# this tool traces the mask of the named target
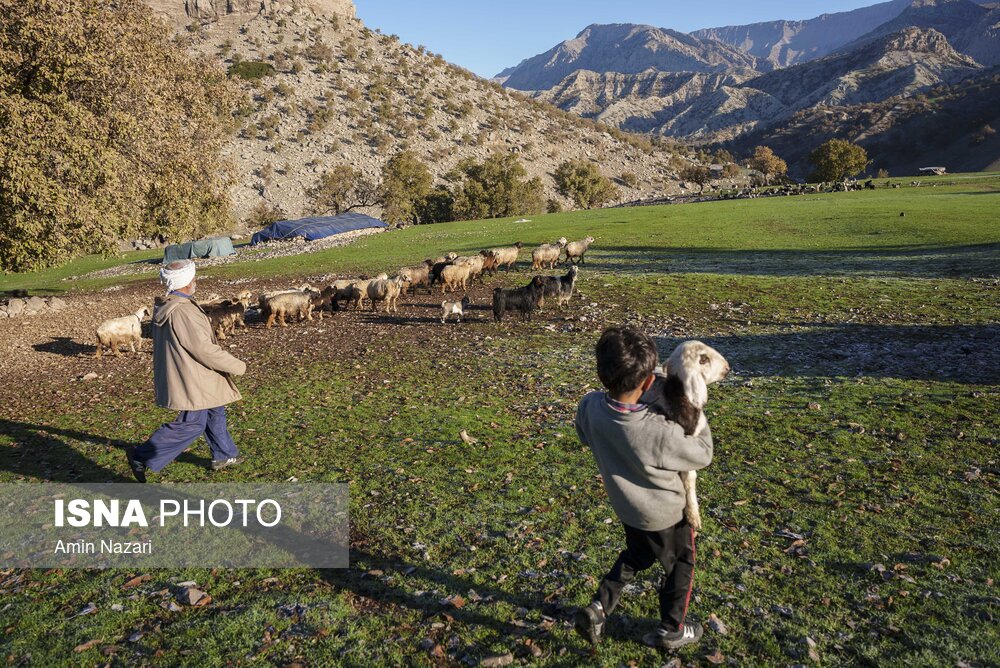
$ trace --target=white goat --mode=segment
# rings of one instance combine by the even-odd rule
[[[651,409],[662,414],[682,427],[686,435],[697,435],[708,426],[703,410],[708,399],[707,386],[725,378],[730,371],[730,365],[720,353],[700,341],[684,341],[674,350],[664,366],[665,375],[661,375],[651,390],[654,400],[649,404]],[[696,471],[678,472],[686,493],[685,517],[696,532],[701,530],[701,519],[696,487],[697,475]]]
[[[471,300],[468,296],[464,296],[461,301],[442,301],[442,313],[441,322],[445,323],[447,319],[450,315],[457,315],[457,320],[459,323],[464,315],[464,308],[468,306],[471,302]]]
[[[141,325],[143,318],[151,316],[150,308],[144,306],[132,315],[107,320],[97,327],[95,334],[97,345],[95,357],[100,358],[102,354],[102,347],[108,348],[114,356],[119,354],[118,346],[128,343],[132,353],[136,352],[135,345],[138,341],[141,351]]]

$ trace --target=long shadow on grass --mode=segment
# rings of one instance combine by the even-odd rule
[[[119,440],[96,436],[82,432],[7,420],[0,420],[0,435],[13,441],[11,446],[0,448],[0,469],[19,475],[33,477],[52,482],[81,483],[130,483],[135,481],[129,476],[125,476],[101,466],[82,454],[70,444],[69,440],[85,442],[92,445],[119,448],[133,444]]]
[[[70,441],[82,442],[93,446],[110,447],[120,450],[129,445],[137,445],[139,443],[90,434],[74,430],[0,419],[0,437],[9,438],[13,445],[0,447],[0,469],[18,475],[37,478],[49,482],[80,483],[135,483],[131,476],[120,474],[95,462],[80,452]],[[207,466],[210,462],[210,456],[200,457],[190,452],[184,452],[174,461],[200,464]],[[120,453],[122,468],[126,467],[124,453]]]
[[[869,376],[915,380],[945,381],[969,384],[1000,385],[1000,324],[969,326],[918,326],[788,323],[809,328],[805,330],[755,335],[736,335],[703,338],[705,342],[714,347],[727,358],[737,375],[799,377]],[[665,332],[655,339],[662,355],[666,356],[682,339]]]
[[[571,614],[570,609],[558,603],[545,601],[545,591],[520,590],[523,593],[513,593],[457,576],[442,570],[393,558],[374,555],[352,546],[350,569],[318,571],[323,580],[336,589],[349,591],[384,604],[403,606],[424,615],[425,620],[438,617],[442,620],[450,619],[465,626],[490,629],[490,636],[477,640],[476,647],[463,650],[471,655],[481,655],[490,645],[499,644],[510,649],[515,639],[528,638],[535,640],[545,637],[551,624],[532,622],[526,620],[506,621],[505,614],[493,607],[497,602],[528,610],[530,618],[539,613],[560,622]],[[392,582],[409,578],[422,588],[430,586],[439,593],[424,592],[420,595]],[[471,590],[481,598],[481,602],[469,600]],[[616,627],[610,635],[617,637],[621,634],[616,619]],[[457,604],[447,601],[455,596],[463,597]],[[427,634],[432,637],[435,633],[428,625]],[[445,643],[445,637],[440,637],[441,644]],[[370,575],[374,571],[382,572]]]
[[[957,277],[987,277],[997,275],[1000,264],[1000,243],[992,243],[931,247],[917,245],[874,248],[855,248],[808,251],[799,249],[751,250],[692,247],[668,248],[661,246],[599,246],[596,242],[582,269],[627,273],[648,272],[673,273],[709,273],[753,275],[797,276],[820,275],[828,276],[861,275],[884,276]]]

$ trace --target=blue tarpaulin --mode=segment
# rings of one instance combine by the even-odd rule
[[[187,242],[180,244],[169,245],[164,250],[164,264],[183,259],[188,259],[227,256],[236,253],[231,240],[228,236]]]
[[[296,237],[302,237],[310,241],[324,238],[333,235],[368,228],[388,228],[388,224],[375,218],[357,212],[350,212],[334,216],[309,217],[296,220],[289,220],[277,222],[254,234],[251,240],[252,245],[267,241],[290,239]]]

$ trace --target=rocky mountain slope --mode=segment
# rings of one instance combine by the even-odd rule
[[[729,65],[681,64],[670,55],[680,41],[663,42],[655,64],[648,59],[648,48],[636,48],[636,58],[649,67],[642,70],[614,65],[632,62],[623,46],[658,29],[643,26],[592,26],[580,35],[628,35],[618,44],[595,39],[573,40],[503,73],[504,86],[527,89],[532,95],[569,111],[632,131],[658,134],[700,143],[742,146],[744,136],[771,136],[785,123],[825,122],[829,109],[852,109],[848,116],[863,108],[904,101],[933,89],[945,90],[1000,63],[1000,9],[965,0],[892,0],[878,5],[800,22],[780,22],[703,30],[692,34],[702,45],[726,44],[754,60],[742,63],[729,56]],[[579,67],[554,84],[531,89],[571,65]],[[589,49],[588,57],[561,57],[575,48],[580,55]],[[581,66],[602,61],[598,47],[607,55],[607,65]],[[796,132],[800,139],[810,133]]]
[[[677,172],[690,161],[668,146],[592,123],[479,78],[418,47],[400,43],[398,38],[367,29],[356,17],[350,0],[269,0],[261,12],[257,3],[238,0],[147,0],[179,28],[178,36],[194,52],[204,54],[229,69],[235,63],[267,63],[275,72],[249,81],[233,77],[253,102],[241,132],[224,149],[234,166],[232,200],[237,216],[245,222],[259,206],[278,207],[289,217],[317,213],[307,194],[322,173],[339,164],[351,165],[376,181],[384,164],[403,148],[414,151],[439,180],[463,158],[483,159],[495,152],[516,153],[531,176],[540,176],[549,197],[569,204],[556,193],[552,173],[566,159],[590,158],[608,178],[618,179],[622,202],[680,192]]]
[[[522,90],[542,90],[556,85],[573,72],[583,70],[631,74],[649,70],[673,72],[714,72],[732,68],[758,68],[756,58],[713,39],[703,39],[679,32],[643,25],[613,24],[588,26],[573,39],[564,42],[544,53],[529,59],[497,75],[497,80],[502,81],[507,87]]]
[[[701,39],[713,39],[728,44],[761,60],[769,62],[775,67],[787,67],[825,56],[870,32],[872,27],[880,25],[895,18],[909,6],[911,0],[893,0],[847,12],[824,14],[813,19],[798,21],[783,20],[699,30],[690,34]]]
[[[691,140],[714,142],[731,139],[762,124],[779,122],[802,110],[818,106],[864,104],[919,93],[935,86],[954,84],[980,70],[975,60],[956,52],[939,32],[912,28],[870,42],[855,50],[760,75],[747,69],[711,74],[649,72],[637,75],[610,73],[578,72],[538,96],[558,106],[633,131],[659,132]]]

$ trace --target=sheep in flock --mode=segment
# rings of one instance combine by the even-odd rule
[[[580,263],[584,263],[584,256],[590,245],[595,239],[591,236],[587,236],[583,241],[575,241],[567,244],[565,248],[566,258],[565,262],[575,264]]]
[[[400,268],[399,275],[404,275],[409,278],[408,287],[412,292],[415,297],[417,287],[426,287],[429,295],[432,291],[430,275],[431,270],[435,263],[434,260],[428,259],[421,264],[416,266]]]
[[[282,328],[287,326],[286,318],[294,317],[300,320],[304,318],[311,320],[314,301],[319,292],[310,288],[303,291],[280,292],[261,296],[260,300],[261,310],[261,316],[266,322],[265,328],[270,328],[276,320]]]
[[[372,311],[377,311],[377,306],[379,302],[386,302],[386,313],[393,312],[398,312],[398,298],[410,279],[405,275],[398,275],[390,279],[384,279],[372,280],[367,287],[367,294],[372,303]]]
[[[224,341],[228,335],[234,335],[237,327],[246,328],[244,317],[246,311],[249,307],[253,296],[251,292],[245,291],[230,300],[224,300],[220,302],[197,303],[209,318],[213,331],[219,341]]]
[[[549,269],[553,269],[558,262],[562,249],[567,245],[567,241],[565,237],[561,237],[555,244],[544,244],[536,248],[532,252],[532,270]]]
[[[703,410],[708,399],[707,386],[725,378],[730,371],[730,365],[720,353],[702,342],[693,340],[681,343],[672,353],[665,364],[665,375],[659,375],[643,399],[648,401],[650,410],[661,414],[682,427],[686,435],[696,435],[708,426]],[[696,488],[697,472],[678,472],[686,493],[685,517],[695,532],[701,530],[701,520]]]
[[[451,264],[443,267],[440,276],[442,295],[447,291],[451,292],[459,288],[465,290],[472,275],[473,266],[469,264]]]
[[[371,279],[365,279],[354,281],[350,296],[349,303],[353,303],[356,309],[363,309],[365,300],[367,296],[370,283],[377,280],[383,280],[388,279],[387,273],[382,273]]]
[[[149,308],[144,306],[131,315],[107,320],[97,327],[95,333],[97,346],[95,356],[99,359],[102,355],[102,348],[107,348],[116,357],[119,353],[118,347],[127,343],[134,354],[136,350],[135,343],[139,343],[141,350],[141,324],[143,319],[152,315]]]
[[[498,268],[504,268],[507,272],[512,268],[516,268],[516,263],[518,259],[519,252],[523,245],[520,240],[510,247],[504,247],[488,249],[497,255]]]

